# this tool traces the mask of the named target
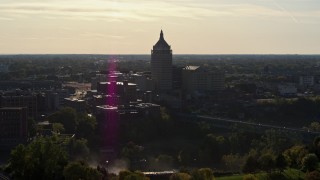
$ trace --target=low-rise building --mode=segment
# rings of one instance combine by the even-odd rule
[[[310,87],[314,86],[314,76],[299,76],[299,85],[303,87]]]
[[[114,95],[118,95],[126,101],[124,102],[136,101],[137,97],[137,85],[133,83],[129,83],[128,81],[119,82],[113,81],[109,82],[102,82],[98,83],[97,91],[101,94]]]
[[[116,95],[94,95],[93,98],[93,105],[94,107],[103,105],[107,105],[116,106],[120,104],[123,104],[124,100],[120,97],[122,96]]]
[[[161,117],[160,105],[151,103],[140,103],[135,106],[135,107],[141,115],[142,116],[146,117],[157,118]]]
[[[297,93],[297,89],[295,85],[293,84],[288,84],[284,85],[279,85],[278,88],[279,94],[282,96],[295,96]]]
[[[86,110],[86,102],[83,100],[78,99],[74,98],[65,98],[65,100],[64,98],[65,102],[64,106],[73,108],[74,109],[78,112],[85,112]]]

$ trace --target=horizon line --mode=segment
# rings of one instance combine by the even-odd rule
[[[11,56],[20,55],[109,55],[113,56],[124,55],[146,55],[151,56],[151,54],[142,54],[136,53],[128,54],[122,53],[124,54],[115,54],[109,53],[111,54],[95,53],[0,53],[0,56],[13,55]],[[318,53],[311,54],[313,53],[304,53],[306,54],[298,53],[260,53],[262,54],[256,53],[251,54],[247,53],[243,53],[237,54],[238,53],[222,54],[218,54],[202,53],[198,54],[190,53],[191,54],[185,53],[187,54],[182,53],[180,54],[173,54],[173,56],[180,55],[213,55],[211,56],[218,55],[298,55],[296,56],[303,55],[310,55],[319,56],[320,54],[320,53],[316,54]]]

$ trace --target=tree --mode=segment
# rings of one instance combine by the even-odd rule
[[[60,144],[57,138],[53,137],[54,138],[39,138],[26,146],[22,145],[17,146],[16,148],[11,151],[9,162],[9,168],[11,169],[15,179],[49,179],[58,179],[62,177],[63,168],[67,163],[67,154]]]
[[[27,122],[28,132],[28,137],[34,137],[36,134],[37,133],[35,120],[31,118],[28,118]]]
[[[91,168],[86,162],[82,161],[79,161],[75,162],[71,162],[64,168],[63,173],[65,179],[72,180],[77,180],[81,179],[92,180],[100,179],[102,176],[102,174],[96,169]]]
[[[244,165],[245,161],[245,157],[238,156],[240,155],[238,154],[229,154],[227,155],[223,155],[222,160],[227,169],[231,171],[240,171],[242,166]]]
[[[278,168],[281,172],[282,171],[287,167],[288,163],[284,156],[282,155],[284,154],[279,154],[276,159],[275,161],[275,165],[277,169]]]
[[[320,123],[318,122],[312,122],[309,126],[308,128],[309,130],[319,132],[320,130]]]
[[[49,121],[52,123],[60,123],[64,126],[65,130],[65,132],[71,134],[75,133],[78,124],[77,123],[77,116],[76,112],[73,108],[67,107],[56,112],[49,116],[48,117]]]
[[[259,180],[252,174],[248,174],[244,176],[243,179],[244,180]]]
[[[311,172],[310,172],[306,174],[305,180],[319,180],[320,178],[320,172],[316,170]]]
[[[262,170],[267,171],[271,171],[275,166],[275,162],[274,158],[271,154],[267,153],[268,154],[264,154],[259,157],[258,162],[261,169]]]
[[[167,109],[165,107],[161,107],[160,110],[161,115],[161,119],[167,121],[171,119],[171,118],[168,112],[167,113]]]
[[[320,156],[320,142],[319,144],[320,140],[320,136],[318,136],[314,138],[313,145],[315,153],[319,158]]]
[[[303,157],[307,155],[308,153],[308,151],[304,146],[300,145],[295,145],[290,148],[286,150],[285,149],[284,155],[287,159],[288,157],[290,167],[294,167],[297,168],[301,167]]]
[[[89,116],[86,114],[79,114],[77,117],[77,123],[78,125],[76,131],[76,136],[79,138],[84,138],[89,139],[93,134],[97,124],[96,119],[95,117]]]
[[[119,174],[119,180],[124,180],[126,176],[128,176],[132,173],[130,171],[126,170],[122,171],[120,171]]]
[[[166,170],[173,168],[174,158],[171,156],[165,154],[161,154],[156,158],[149,158],[148,160],[149,168],[152,169],[156,169],[160,171],[163,170],[163,171]]]
[[[308,154],[302,159],[302,163],[303,169],[309,171],[309,172],[315,170],[317,168],[318,164],[318,157],[314,154]]]
[[[144,149],[142,146],[137,145],[132,142],[128,142],[130,143],[127,143],[125,147],[122,150],[121,154],[122,156],[127,158],[132,161],[138,160],[142,157],[142,153]]]
[[[186,173],[174,173],[176,174],[172,174],[170,177],[170,180],[191,180],[192,177],[188,174]]]
[[[282,152],[286,149],[293,145],[292,139],[288,138],[289,137],[294,135],[288,135],[287,132],[283,132],[278,130],[272,129],[269,130],[266,130],[264,135],[263,135],[261,140],[258,141],[259,143],[257,148],[261,151],[266,151],[270,152],[271,151],[276,154],[278,154]]]
[[[149,178],[147,177],[142,173],[138,171],[134,172],[128,171],[121,171],[119,174],[119,180],[149,180]]]
[[[318,136],[314,138],[313,144],[316,148],[319,144],[320,140],[320,136]]]
[[[184,149],[180,151],[179,150],[178,157],[178,162],[183,165],[187,165],[194,162],[194,153],[190,148],[186,148]]]
[[[15,178],[19,179],[23,177],[24,177],[25,171],[26,157],[27,159],[26,153],[27,155],[27,151],[25,146],[21,144],[20,144],[12,150],[10,156],[8,167],[9,170],[11,170]]]
[[[63,124],[59,123],[53,123],[52,125],[53,127],[52,128],[54,132],[60,134],[60,133],[64,133],[65,130]]]
[[[64,132],[69,134],[73,134],[75,133],[77,138],[84,138],[88,140],[89,140],[90,144],[94,146],[94,142],[96,138],[95,139],[94,134],[97,123],[96,118],[88,115],[84,113],[77,113],[73,108],[67,107],[66,107],[54,113],[48,117],[49,121],[53,123],[53,130],[58,133],[62,133]]]
[[[211,163],[214,161],[218,161],[222,158],[221,157],[225,152],[226,147],[226,142],[224,137],[222,136],[216,136],[213,134],[208,134],[204,140],[202,147],[200,150],[199,155],[199,161],[203,162],[204,163]]]
[[[192,180],[214,180],[214,177],[212,169],[208,168],[203,168],[196,170],[192,172]]]
[[[89,156],[90,152],[90,150],[87,145],[87,140],[85,139],[78,139],[72,138],[70,139],[69,140],[67,144],[68,150],[68,151],[71,157],[75,159],[75,158],[79,157],[83,157],[81,158],[85,159]]]
[[[249,155],[246,160],[242,169],[243,172],[246,173],[254,172],[258,169],[258,165],[257,158],[255,156],[251,155]]]
[[[253,128],[252,130],[248,129],[253,127],[245,127],[235,124],[233,127],[233,131],[229,137],[228,136],[228,141],[230,145],[230,147],[229,148],[232,153],[245,153],[249,151],[250,150],[250,146],[243,146],[243,144],[251,144],[252,138],[257,136],[256,135],[252,133],[250,133],[250,131],[253,132]],[[248,131],[245,131],[246,130]]]
[[[266,174],[266,179],[271,180],[284,180],[288,179],[283,173],[276,171],[274,172],[273,172]]]

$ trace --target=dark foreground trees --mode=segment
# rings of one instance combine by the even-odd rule
[[[8,168],[11,173],[15,179],[58,179],[62,178],[62,174],[64,167],[68,162],[66,150],[60,145],[59,139],[53,137],[51,138],[40,138],[34,141],[30,144],[26,146],[22,145],[17,146],[11,153],[9,161]]]
[[[89,167],[89,165],[84,161],[79,161],[75,162],[72,162],[67,165],[64,169],[63,174],[66,180],[77,180],[81,179],[90,180],[97,180],[102,178],[103,174],[102,174],[96,169]]]
[[[309,172],[317,169],[319,160],[318,161],[318,157],[314,154],[309,154],[305,156],[302,160],[302,168],[305,170],[309,171]]]
[[[201,169],[196,169],[191,172],[190,174],[185,172],[183,172],[175,173],[170,176],[170,180],[213,180],[215,179],[214,176],[212,169],[208,168],[199,168]]]
[[[39,138],[27,145],[19,145],[14,149],[12,150],[6,170],[14,179],[44,179],[48,180],[53,179],[88,179],[90,180],[101,179],[105,174],[100,173],[97,169],[92,168],[84,161],[71,161],[76,156],[86,159],[86,155],[88,154],[85,140],[81,139],[68,138],[64,138],[53,136],[54,137]]]

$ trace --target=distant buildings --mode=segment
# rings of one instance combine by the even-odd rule
[[[96,90],[97,88],[97,84],[100,82],[106,82],[107,80],[107,75],[105,74],[96,74],[94,78],[93,76],[91,79],[91,90]]]
[[[172,80],[172,51],[170,46],[165,40],[163,35],[163,31],[161,29],[160,37],[157,43],[153,46],[153,50],[151,52],[151,68],[152,78],[155,82],[155,87],[157,91],[164,91],[171,90],[173,81]]]
[[[15,89],[17,90],[0,91],[0,107],[27,107],[27,117],[37,121],[40,120],[42,115],[50,114],[51,113],[64,106],[65,106],[65,98],[70,97],[69,90],[65,89],[54,89],[32,90],[25,90]]]
[[[307,76],[299,76],[299,86],[306,87],[310,87],[314,86],[314,76],[310,76],[311,75]]]
[[[4,64],[0,64],[0,72],[5,73],[9,72],[9,65]]]
[[[295,96],[297,93],[297,89],[295,85],[293,84],[280,84],[282,85],[278,85],[278,90],[280,95],[283,96]]]
[[[9,81],[0,81],[0,90],[10,90],[14,89],[29,90],[36,90],[53,89],[57,89],[62,88],[62,84],[59,82],[48,80],[11,80]]]
[[[66,98],[70,97],[70,93],[68,89],[56,89],[54,90],[45,90],[38,94],[37,99],[38,97],[38,110],[42,113],[54,111],[64,106],[65,106],[65,98]]]

